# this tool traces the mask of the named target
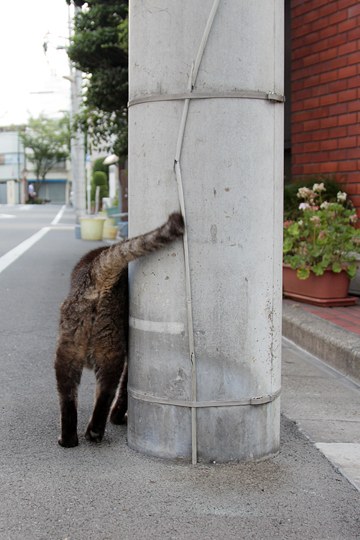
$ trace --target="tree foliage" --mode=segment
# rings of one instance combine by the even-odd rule
[[[40,114],[38,118],[30,118],[26,128],[20,135],[25,148],[31,151],[27,155],[27,159],[33,164],[36,181],[40,182],[44,180],[47,174],[56,164],[56,163],[65,159],[69,156],[70,142],[70,128],[68,115],[58,119],[52,119]]]
[[[106,156],[102,156],[104,157],[97,158],[94,162],[92,166],[92,171],[93,173],[99,171],[103,172],[105,173],[107,177],[107,182],[109,179],[109,166],[104,164],[104,160]]]
[[[85,73],[85,91],[83,109],[77,120],[77,126],[85,132],[96,147],[123,156],[127,154],[127,110],[128,88],[128,26],[127,22],[128,6],[128,0],[96,0],[88,2],[77,0],[73,2],[79,9],[75,17],[74,32],[68,51],[69,58],[74,63],[75,67]],[[71,0],[66,1],[71,4]]]
[[[100,189],[99,194],[99,198],[101,202],[104,197],[108,197],[109,193],[109,189],[107,177],[106,173],[102,171],[94,171],[92,176],[91,189],[91,201],[95,201],[96,188],[99,187]]]

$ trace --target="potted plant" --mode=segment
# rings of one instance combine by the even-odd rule
[[[92,176],[91,191],[92,208],[95,214],[91,214],[81,217],[80,218],[80,224],[81,238],[84,240],[94,240],[96,241],[115,237],[114,231],[110,230],[112,223],[106,222],[107,217],[105,212],[102,216],[100,211],[103,198],[108,196],[108,178],[106,172],[98,168],[102,166],[102,161],[100,159],[100,163],[95,163]],[[105,230],[105,237],[104,234],[104,228]]]
[[[297,195],[301,202],[299,206],[301,213],[296,219],[284,221],[283,266],[284,296],[318,305],[348,305],[356,302],[356,298],[348,297],[348,290],[350,279],[355,276],[357,267],[356,261],[357,255],[360,251],[360,229],[356,229],[357,216],[351,204],[347,199],[347,194],[339,190],[335,201],[326,200],[326,189],[323,183],[316,183],[311,187],[299,187]]]

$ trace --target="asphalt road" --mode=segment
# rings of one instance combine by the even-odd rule
[[[126,443],[126,427],[109,426],[103,442],[95,447],[85,440],[83,434],[92,408],[94,384],[92,373],[85,372],[81,386],[79,410],[80,445],[74,449],[64,449],[57,445],[59,418],[53,363],[60,303],[67,292],[71,268],[81,255],[99,244],[76,240],[73,229],[74,215],[67,209],[58,224],[51,225],[61,208],[49,205],[28,209],[0,207],[0,258],[42,228],[51,227],[41,239],[0,272],[0,375],[1,401],[0,440],[0,540],[56,540],[219,539],[312,539],[354,540],[360,538],[359,493],[298,430],[295,424],[283,417],[281,451],[277,457],[257,463],[223,465],[201,464],[195,467],[185,463],[171,463],[144,456],[129,449]],[[2,217],[5,213],[16,217]]]

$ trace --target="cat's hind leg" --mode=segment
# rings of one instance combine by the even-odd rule
[[[125,416],[127,412],[128,403],[127,396],[128,369],[128,365],[126,361],[123,369],[118,390],[117,396],[111,408],[110,421],[114,424],[118,425],[126,423],[126,419]]]
[[[105,431],[106,422],[108,417],[111,405],[114,399],[119,382],[123,360],[119,358],[115,358],[111,359],[107,358],[107,361],[102,363],[96,367],[95,371],[97,383],[96,390],[96,398],[93,413],[87,428],[85,435],[86,439],[92,442],[101,442]]]
[[[77,397],[82,371],[82,365],[74,361],[70,360],[68,355],[62,349],[59,345],[56,355],[55,366],[58,394],[59,394],[61,418],[61,434],[57,442],[62,446],[68,448],[78,446],[77,423]]]

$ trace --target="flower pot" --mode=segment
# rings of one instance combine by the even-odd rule
[[[118,227],[116,226],[115,225],[115,220],[112,218],[107,218],[104,223],[103,232],[103,239],[114,240],[116,239],[118,231]]]
[[[104,223],[105,219],[98,217],[84,217],[80,219],[81,238],[84,240],[102,240]]]
[[[322,276],[317,276],[311,272],[309,278],[302,280],[297,277],[296,271],[287,265],[283,265],[283,293],[285,297],[298,301],[323,306],[337,306],[352,305],[358,302],[356,298],[348,296],[349,285],[350,281],[349,277],[345,271],[339,273],[335,273],[330,270],[326,270]]]

